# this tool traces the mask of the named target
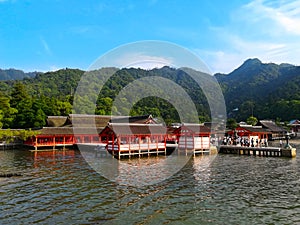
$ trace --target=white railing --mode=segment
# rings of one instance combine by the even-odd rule
[[[109,144],[107,145],[107,149],[110,151],[114,150],[115,151],[123,151],[136,150],[140,150],[157,149],[165,149],[165,143],[144,143],[140,144],[121,144],[120,146],[120,150],[118,144]]]

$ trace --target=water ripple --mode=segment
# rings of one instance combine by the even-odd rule
[[[206,156],[192,158],[188,164],[177,173],[161,183],[149,186],[135,187],[118,185],[104,178],[92,170],[77,151],[37,154],[24,151],[0,151],[0,172],[8,172],[13,171],[22,172],[22,177],[0,178],[0,224],[125,224],[267,224],[300,224],[300,173],[299,160],[295,159],[231,156],[227,155],[219,155],[212,161]]]

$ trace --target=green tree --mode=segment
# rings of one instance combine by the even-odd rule
[[[4,127],[3,126],[3,121],[4,115],[3,117],[3,112],[4,111],[0,110],[0,128]]]
[[[6,141],[6,143],[9,143],[17,139],[24,141],[31,137],[35,136],[40,133],[40,131],[24,130],[25,129],[20,130],[2,129],[0,129],[0,141]]]
[[[70,102],[68,101],[62,101],[58,100],[56,103],[57,110],[59,111],[59,115],[64,116],[66,116],[72,113],[72,106]],[[52,115],[54,115],[53,113]]]
[[[32,104],[32,108],[35,113],[31,119],[30,124],[27,124],[31,127],[44,127],[42,126],[46,125],[46,115],[43,110],[43,102],[41,102],[37,100],[34,99]]]
[[[11,96],[12,96],[11,101],[11,103],[12,107],[16,108],[18,112],[15,117],[13,122],[12,127],[17,128],[28,128],[32,126],[32,120],[33,122],[35,116],[35,112],[33,108],[32,107],[32,99],[28,93],[26,88],[24,84],[23,84],[19,82],[14,85]]]
[[[1,113],[0,120],[0,128],[5,127],[3,128],[7,128],[11,126],[16,113],[17,113],[17,109],[11,107],[10,104],[10,99],[7,97],[1,92],[0,93],[0,112],[1,110],[0,115]]]
[[[232,130],[236,128],[237,128],[238,125],[235,119],[233,118],[229,118],[227,121],[227,128]]]
[[[252,116],[251,116],[247,118],[246,123],[250,125],[255,126],[257,124],[258,120],[256,117]]]
[[[103,98],[98,98],[97,102],[97,106],[95,111],[96,111],[95,113],[99,115],[110,115],[112,114],[112,110],[113,100],[109,97],[101,97]]]

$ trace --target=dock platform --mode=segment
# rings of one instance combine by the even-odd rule
[[[119,145],[109,144],[106,147],[108,152],[112,154],[115,157],[119,159],[123,156],[131,157],[132,156],[138,156],[147,155],[149,156],[155,154],[157,155],[162,154],[166,155],[167,154],[166,147],[165,143],[147,143],[143,144],[123,144]]]
[[[221,145],[219,148],[219,153],[227,154],[246,155],[269,157],[296,157],[296,149],[294,148],[290,148],[270,147],[247,147],[241,146],[225,145]]]

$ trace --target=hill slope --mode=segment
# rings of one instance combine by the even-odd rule
[[[219,81],[225,98],[228,117],[232,117],[239,121],[247,119],[252,114],[259,119],[274,119],[279,118],[283,121],[300,118],[300,67],[287,64],[278,65],[273,63],[264,64],[259,59],[248,59],[239,68],[228,74],[215,74],[215,78]],[[129,113],[133,115],[151,114],[155,117],[163,118],[166,123],[179,122],[179,117],[178,113],[170,101],[162,98],[158,99],[154,97],[160,95],[160,90],[156,89],[153,95],[138,101],[131,110],[118,108],[113,108],[114,100],[124,88],[138,80],[147,77],[159,77],[170,80],[180,86],[190,97],[195,104],[201,121],[209,121],[210,110],[206,98],[198,84],[184,70],[165,67],[159,69],[145,70],[132,68],[126,69],[106,68],[90,73],[83,93],[77,99],[80,103],[76,110],[80,113],[110,114],[113,110],[117,115]],[[76,89],[85,72],[77,69],[62,69],[54,72],[38,73],[33,77],[26,77],[21,80],[12,80],[0,81],[0,123],[6,128],[11,128],[45,126],[46,116],[62,116],[72,113],[72,106]],[[97,92],[97,85],[104,81],[96,74],[107,73],[118,70],[109,80],[104,83],[100,93]],[[120,98],[126,106],[130,105],[131,100],[137,98],[133,92]],[[151,83],[141,84],[139,88],[144,91],[149,87],[155,88]],[[171,93],[174,98],[180,99],[179,93]],[[89,108],[93,104],[96,108],[92,113]],[[202,74],[205,81],[209,75]],[[93,96],[91,100],[83,95]],[[185,102],[180,102],[179,105],[185,105]]]
[[[8,69],[4,70],[0,69],[0,80],[22,80],[24,78],[30,78],[34,77],[37,73],[38,72],[32,72],[26,73],[21,70],[12,69]]]
[[[274,119],[278,117],[284,120],[290,120],[296,118],[300,118],[300,67],[287,64],[282,64],[278,65],[273,63],[268,63],[266,64],[257,59],[247,59],[240,67],[228,74],[216,74],[215,76],[221,85],[223,90],[229,115],[235,117],[239,120],[244,120],[253,113],[257,117],[260,119],[267,118],[272,118]],[[239,110],[234,114],[231,110],[238,108]]]
[[[32,78],[26,78],[20,81],[13,80],[0,82],[0,98],[3,94],[6,102],[10,101],[10,106],[6,104],[6,117],[12,118],[7,122],[3,123],[5,127],[24,128],[28,127],[45,126],[46,116],[53,115],[63,116],[72,113],[71,108],[74,97],[76,101],[76,106],[75,113],[83,113],[107,115],[113,113],[116,115],[136,115],[151,114],[155,117],[161,118],[167,123],[180,122],[179,114],[170,102],[172,98],[177,100],[177,104],[185,107],[181,107],[186,110],[189,118],[184,122],[190,122],[198,119],[188,111],[187,103],[180,97],[180,93],[175,93],[173,89],[169,90],[170,95],[166,97],[162,90],[166,89],[166,86],[159,89],[150,82],[133,84],[141,91],[135,92],[131,92],[122,98],[122,104],[126,107],[113,107],[114,100],[125,87],[140,79],[148,77],[161,77],[162,80],[170,80],[177,84],[188,94],[195,105],[200,117],[200,121],[209,121],[209,107],[200,87],[193,80],[184,70],[166,67],[159,69],[147,70],[131,68],[127,69],[105,68],[87,73],[83,71],[75,69],[64,69],[53,72],[38,74]],[[83,74],[87,77],[83,86],[84,92],[75,95],[80,80],[82,82]],[[115,71],[109,80],[104,83],[103,74]],[[151,94],[140,99],[136,98],[139,94],[147,91]],[[130,105],[133,99],[137,100],[136,104],[132,107]],[[212,79],[211,75],[201,74],[209,79],[206,80]],[[103,83],[103,88],[99,89],[99,85]],[[162,96],[160,99],[154,96]],[[2,105],[0,100],[0,110]],[[9,113],[17,111],[15,114]]]

